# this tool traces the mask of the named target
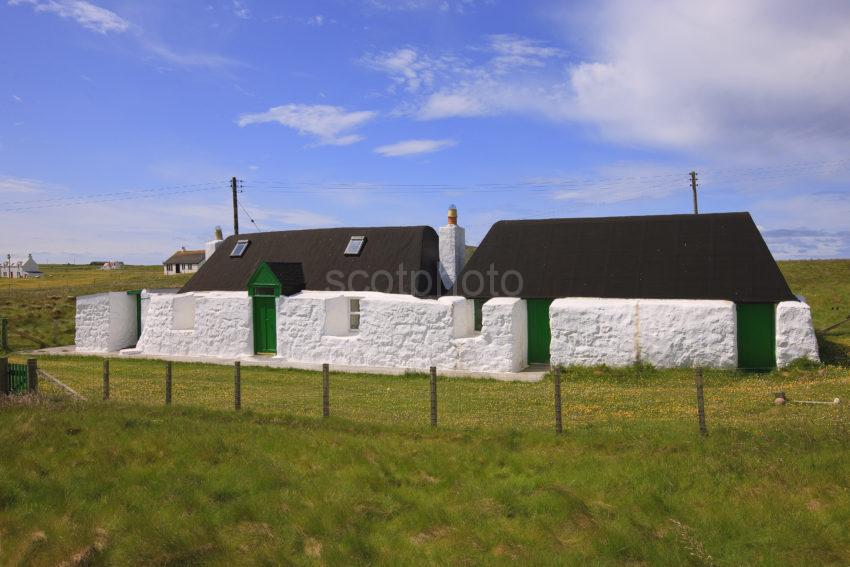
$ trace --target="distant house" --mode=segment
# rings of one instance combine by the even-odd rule
[[[183,273],[194,273],[199,269],[205,258],[205,250],[188,250],[184,247],[179,251],[175,252],[173,255],[163,262],[165,275],[173,275]]]
[[[123,261],[107,261],[103,262],[100,269],[105,270],[118,270],[123,269],[125,265]]]
[[[6,261],[0,267],[0,277],[5,278],[19,278],[40,277],[42,274],[38,265],[32,258],[32,254],[28,254],[27,260],[12,260],[9,256]]]

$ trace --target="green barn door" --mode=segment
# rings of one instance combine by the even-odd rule
[[[548,363],[550,358],[550,346],[551,336],[549,314],[549,309],[552,299],[527,299],[528,339],[528,363]]]
[[[775,306],[771,304],[737,304],[738,366],[743,369],[771,369],[776,367],[775,354]]]
[[[276,320],[275,297],[271,296],[253,296],[253,303],[254,348],[256,353],[276,353]]]

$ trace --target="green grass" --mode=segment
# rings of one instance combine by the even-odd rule
[[[128,266],[121,270],[109,271],[86,265],[42,265],[43,276],[39,278],[11,279],[0,279],[0,318],[8,318],[10,328],[9,341],[11,350],[32,349],[38,346],[32,341],[17,335],[14,331],[22,332],[51,346],[69,345],[74,343],[75,298],[79,295],[144,288],[181,287],[191,275],[164,276],[162,266]]]
[[[842,367],[801,368],[764,374],[705,373],[709,437],[697,435],[692,372],[644,369],[568,369],[563,384],[565,435],[553,434],[552,380],[533,384],[445,378],[439,381],[440,428],[428,428],[428,378],[331,374],[331,419],[322,420],[320,373],[243,367],[243,412],[232,411],[232,368],[197,364],[174,364],[174,405],[163,406],[163,364],[155,361],[111,360],[111,402],[99,402],[101,361],[93,358],[42,358],[40,366],[90,398],[86,404],[67,401],[42,379],[43,399],[35,405],[13,404],[0,408],[0,426],[10,441],[0,445],[0,565],[54,565],[88,549],[94,564],[384,564],[455,563],[610,564],[847,564],[850,559],[850,409],[850,378]],[[773,392],[782,389],[793,399],[844,399],[838,406],[772,405]]]

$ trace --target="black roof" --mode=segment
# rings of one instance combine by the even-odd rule
[[[439,259],[438,238],[433,228],[426,226],[405,227],[360,227],[300,230],[243,234],[228,237],[181,290],[181,293],[192,291],[246,291],[248,281],[261,262],[267,262],[275,272],[275,264],[301,264],[300,277],[291,267],[281,266],[279,277],[287,277],[290,284],[299,284],[291,279],[303,278],[303,289],[318,290],[379,291],[426,296],[435,296],[443,292],[438,270]],[[352,236],[365,236],[366,242],[358,256],[346,256],[344,252]],[[249,240],[250,243],[241,257],[230,257],[237,240]],[[400,268],[406,271],[400,279],[398,273]],[[412,278],[411,273],[419,273],[418,277]]]
[[[199,264],[204,261],[205,255],[205,250],[181,250],[174,253],[173,255],[163,262],[163,264]]]
[[[301,263],[289,262],[268,262],[267,264],[272,272],[277,278],[281,285],[281,293],[288,296],[299,292],[307,288],[303,270],[303,266]]]
[[[737,213],[502,221],[493,225],[459,276],[457,292],[468,297],[519,296],[525,298],[592,297],[615,298],[698,299],[719,299],[740,302],[776,302],[796,299],[792,293],[749,213]],[[497,272],[493,289],[488,285],[481,286],[475,272],[483,274],[485,283],[489,282],[487,271],[492,269]],[[516,292],[518,280],[515,274],[501,278],[510,270],[515,270],[522,279],[521,292]]]

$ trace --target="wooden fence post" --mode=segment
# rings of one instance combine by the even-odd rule
[[[38,380],[37,359],[28,359],[26,364],[27,365],[28,388],[30,393],[38,393]]]
[[[554,390],[555,412],[555,429],[556,433],[561,434],[562,432],[562,413],[561,390],[561,370],[559,366],[556,366],[554,370]]]
[[[104,358],[103,363],[103,386],[102,397],[104,401],[108,401],[110,394],[110,389],[109,378],[110,380],[109,371],[109,360]]]
[[[695,370],[695,378],[697,399],[698,411],[699,427],[700,433],[704,435],[707,434],[707,429],[705,419],[703,384],[703,378],[702,369],[698,367]]]
[[[234,366],[234,404],[237,411],[241,409],[241,365],[240,361],[235,361]]]
[[[5,352],[9,352],[8,339],[8,321],[5,317],[0,320],[0,351]]]
[[[437,427],[437,374],[435,366],[430,366],[430,415],[431,427]]]
[[[0,394],[7,395],[10,393],[11,387],[11,383],[9,374],[8,359],[9,358],[3,357],[0,360]]]
[[[323,381],[323,394],[322,405],[323,417],[325,418],[329,417],[329,364],[325,363],[322,365]]]
[[[168,361],[165,364],[165,404],[170,406],[172,398],[172,362]]]

